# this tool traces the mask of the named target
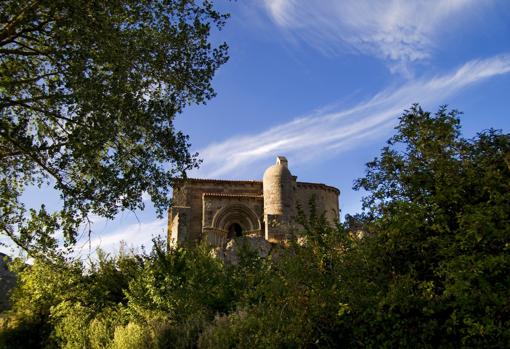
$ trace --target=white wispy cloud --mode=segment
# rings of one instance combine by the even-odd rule
[[[82,242],[81,249],[77,250],[77,255],[84,257],[90,254],[90,255],[94,256],[95,252],[99,248],[108,253],[114,254],[118,253],[122,241],[126,244],[128,248],[140,248],[142,245],[149,248],[152,246],[152,238],[159,236],[165,237],[167,228],[166,226],[167,222],[163,219],[157,219],[149,222],[142,222],[128,225],[116,230],[109,234],[101,234],[101,236],[94,238],[89,242],[88,241]]]
[[[190,175],[204,177],[235,177],[239,174],[251,171],[254,166],[279,154],[286,154],[294,164],[313,158],[317,158],[333,152],[339,152],[360,144],[371,138],[380,136],[388,131],[405,108],[416,102],[426,105],[436,105],[444,102],[445,98],[457,93],[465,87],[485,79],[510,72],[510,53],[486,59],[469,61],[456,70],[448,74],[427,78],[417,79],[398,88],[387,89],[377,94],[370,99],[350,108],[335,111],[315,113],[277,126],[261,133],[234,137],[199,150],[200,155],[204,160],[200,170]]]
[[[316,0],[264,0],[264,6],[273,21],[291,36],[302,40],[325,53],[335,53],[339,51],[352,50],[369,54],[388,60],[395,71],[405,72],[409,63],[428,58],[439,39],[441,31],[448,30],[466,14],[473,13],[474,9],[489,4],[487,0],[451,0],[431,1],[417,0],[394,0],[390,1],[370,0],[332,1]]]

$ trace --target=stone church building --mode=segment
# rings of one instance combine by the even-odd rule
[[[285,240],[297,227],[295,221],[299,206],[308,214],[310,199],[314,200],[317,213],[324,212],[327,219],[332,222],[339,220],[339,197],[340,191],[336,188],[320,183],[299,182],[290,172],[286,157],[278,156],[275,164],[266,169],[262,181],[200,179],[186,179],[174,186],[173,195],[173,205],[169,210],[168,233],[168,241],[173,245],[206,240],[211,246],[222,247],[232,238],[246,235],[263,237],[271,242]]]

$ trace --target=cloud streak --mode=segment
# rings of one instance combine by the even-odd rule
[[[230,138],[222,142],[210,145],[199,151],[204,162],[199,171],[189,175],[199,177],[242,178],[240,174],[253,173],[253,169],[261,169],[277,154],[287,155],[293,166],[305,162],[312,158],[319,159],[324,156],[341,152],[364,143],[368,140],[380,137],[388,132],[395,123],[403,109],[418,101],[423,104],[438,104],[448,97],[475,83],[499,75],[510,73],[510,55],[501,55],[483,60],[473,60],[450,73],[408,83],[398,88],[386,89],[367,100],[352,107],[339,110],[323,109],[306,116],[279,125],[260,133]],[[115,253],[119,251],[121,241],[129,242],[129,247],[151,246],[151,239],[156,236],[165,234],[167,221],[163,220],[155,220],[144,223],[130,224],[111,233],[92,239],[90,243],[83,243],[82,249],[77,252],[82,258],[100,248],[109,253]],[[105,223],[97,217],[91,217],[96,224]]]
[[[405,84],[398,88],[387,89],[377,94],[370,99],[352,107],[336,111],[315,113],[277,126],[261,133],[235,137],[210,145],[198,151],[205,162],[198,172],[190,175],[204,177],[219,177],[230,178],[253,169],[255,165],[278,154],[286,154],[294,164],[313,158],[319,158],[325,154],[343,151],[386,133],[395,123],[396,117],[400,115],[403,109],[416,102],[426,105],[444,103],[444,99],[473,84],[492,77],[510,72],[510,54],[505,54],[486,59],[469,61],[451,73],[426,79],[422,78]]]
[[[167,224],[166,220],[161,219],[157,219],[152,221],[132,224],[128,225],[108,234],[92,239],[89,244],[88,242],[84,242],[81,248],[77,251],[77,255],[82,256],[86,256],[90,254],[94,257],[95,251],[99,248],[108,253],[114,254],[119,252],[122,242],[126,243],[128,248],[140,248],[142,245],[150,248],[152,245],[152,240],[154,237],[161,236],[165,237],[166,234]]]
[[[476,7],[485,6],[488,1],[462,0],[425,1],[397,0],[390,1],[370,0],[340,1],[307,0],[264,0],[264,6],[271,19],[290,36],[303,41],[326,54],[348,51],[354,51],[377,56],[391,62],[392,71],[407,72],[407,64],[428,58],[438,39],[439,31],[448,28]]]

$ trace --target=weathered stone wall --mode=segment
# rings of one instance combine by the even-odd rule
[[[204,193],[203,196],[202,230],[205,236],[211,245],[222,246],[226,243],[228,237],[230,227],[234,224],[238,224],[242,230],[242,235],[248,235],[263,236],[262,224],[263,218],[263,197],[260,195]]]
[[[205,193],[253,195],[262,196],[262,181],[230,181],[202,179],[188,179],[184,182],[179,184],[174,187],[173,201],[173,206],[186,207],[190,207],[189,218],[190,225],[189,230],[188,239],[195,240],[199,240],[202,238],[203,204],[203,196]],[[169,238],[171,238],[171,231],[172,227],[169,219]]]
[[[169,209],[168,230],[168,240],[169,244],[173,246],[183,244],[186,240],[190,239],[191,229],[191,207],[174,206]]]
[[[310,201],[313,197],[316,207],[316,213],[321,215],[324,211],[327,219],[332,223],[333,223],[339,219],[339,190],[333,187],[318,183],[297,182],[296,200],[296,204],[299,205],[306,215],[309,216],[310,212]]]

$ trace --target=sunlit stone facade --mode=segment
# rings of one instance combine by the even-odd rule
[[[168,238],[171,245],[197,242],[205,239],[210,244],[217,247],[224,246],[229,239],[239,236],[260,236],[271,241],[285,240],[297,229],[295,217],[298,213],[298,207],[308,214],[310,200],[314,200],[317,212],[324,212],[328,221],[335,222],[339,217],[339,189],[320,183],[297,182],[297,177],[291,174],[286,157],[278,156],[275,163],[265,171],[262,181],[222,180],[208,179],[188,179],[179,183],[174,187],[173,198],[173,206],[169,209]]]

